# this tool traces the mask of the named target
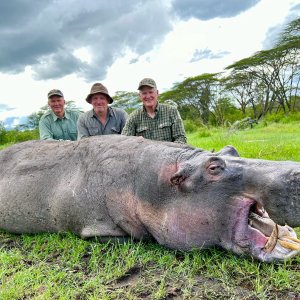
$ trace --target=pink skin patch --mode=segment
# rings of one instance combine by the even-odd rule
[[[237,247],[241,248],[245,248],[254,249],[252,248],[261,249],[264,247],[267,242],[267,238],[258,230],[248,225],[248,219],[250,208],[255,202],[254,200],[247,198],[239,198],[241,197],[235,199],[230,208],[227,208],[233,210],[232,218],[228,221],[228,236],[224,240],[224,247],[228,249],[232,249]]]
[[[208,247],[217,244],[218,237],[212,229],[215,227],[214,223],[217,219],[215,213],[210,209],[204,209],[190,203],[184,202],[180,199],[180,203],[173,202],[171,207],[157,208],[150,204],[145,202],[140,203],[138,213],[140,219],[147,229],[159,243],[171,248],[182,249],[191,249],[197,247]]]

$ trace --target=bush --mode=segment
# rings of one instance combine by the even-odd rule
[[[287,113],[281,112],[279,112],[275,114],[269,114],[264,117],[266,123],[283,123],[285,124],[293,122],[299,122],[300,120],[300,112]]]
[[[39,135],[38,130],[28,130],[22,131],[12,130],[8,130],[10,131],[6,131],[2,132],[1,137],[0,144],[10,144],[22,142],[29,140],[39,139]]]
[[[183,121],[185,130],[187,133],[191,133],[195,132],[201,128],[202,128],[201,124],[198,123],[190,119],[188,119]]]

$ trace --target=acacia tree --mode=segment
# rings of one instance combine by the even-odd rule
[[[130,113],[134,110],[140,106],[141,102],[140,102],[138,93],[136,92],[117,91],[114,97],[113,96],[114,101],[112,105],[114,107],[122,108],[123,109],[127,112]]]
[[[235,102],[239,104],[240,109],[243,115],[247,114],[246,113],[246,109],[249,104],[251,101],[253,96],[253,92],[255,84],[255,78],[246,73],[241,72],[233,71],[230,76],[226,77],[223,79],[224,89],[230,98],[232,98]]]
[[[287,81],[289,85],[289,89],[287,91],[291,109],[294,109],[295,105],[295,99],[297,99],[299,95],[300,73],[300,18],[297,18],[289,23],[285,28],[281,34],[277,42],[276,46],[281,53],[284,54],[287,59],[288,71]]]
[[[240,78],[247,78],[252,80],[252,82],[256,82],[256,89],[252,91],[253,97],[250,97],[251,101],[249,102],[257,110],[260,106],[260,111],[258,114],[258,118],[264,115],[270,110],[274,108],[281,108],[283,111],[292,110],[292,99],[295,99],[299,89],[299,56],[300,40],[299,36],[300,22],[298,18],[289,24],[279,40],[277,46],[271,49],[258,52],[251,57],[239,61],[225,68],[233,71],[229,77],[234,77],[237,73]],[[239,84],[236,82],[235,87]],[[244,88],[242,83],[241,88]],[[264,94],[263,98],[260,97]]]
[[[209,117],[212,112],[213,102],[216,101],[216,97],[218,97],[219,87],[220,89],[219,80],[219,72],[214,74],[204,74],[194,77],[190,77],[179,83],[176,83],[170,91],[165,93],[161,95],[161,99],[165,101],[169,99],[175,101],[179,106],[179,111],[189,106],[195,113],[196,111],[199,119],[206,125],[209,121]]]

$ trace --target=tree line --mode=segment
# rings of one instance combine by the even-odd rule
[[[179,83],[175,83],[171,89],[159,95],[160,102],[177,106],[183,119],[202,125],[225,126],[229,123],[248,117],[257,121],[268,114],[288,113],[300,110],[300,97],[299,93],[300,77],[300,17],[289,23],[280,34],[272,49],[260,51],[249,57],[233,63],[225,68],[222,72],[202,74],[194,77],[190,77]],[[38,138],[38,124],[41,117],[49,107],[45,105],[37,112],[32,113],[25,124],[17,125],[11,133],[5,129],[3,122],[0,122],[0,143],[8,142],[20,132],[29,131],[29,137]],[[129,113],[137,108],[140,104],[137,92],[118,91],[115,95],[113,105],[124,109]],[[75,101],[67,101],[67,107],[75,109]],[[20,139],[24,139],[20,133]]]
[[[260,51],[249,57],[236,62],[226,67],[224,71],[219,73],[202,74],[194,77],[190,77],[181,82],[177,83],[168,91],[160,94],[160,102],[170,101],[176,104],[184,119],[197,120],[204,125],[211,125],[224,126],[229,121],[231,122],[248,116],[256,120],[262,119],[267,113],[290,112],[298,111],[300,107],[299,87],[300,79],[300,17],[289,23],[281,33],[272,49]],[[131,111],[138,102],[138,93],[118,92],[115,98],[115,105]]]

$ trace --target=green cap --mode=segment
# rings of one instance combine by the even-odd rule
[[[54,89],[48,92],[48,99],[53,96],[55,95],[57,96],[64,97],[62,92],[61,91],[57,89]]]
[[[156,84],[154,80],[150,78],[145,78],[141,80],[138,87],[138,90],[140,90],[142,86],[148,86],[153,88],[157,88]]]

